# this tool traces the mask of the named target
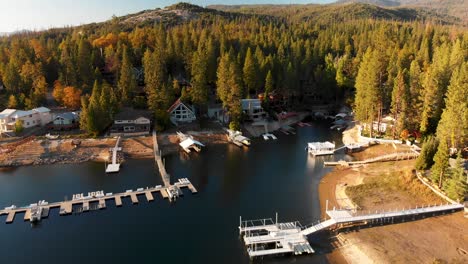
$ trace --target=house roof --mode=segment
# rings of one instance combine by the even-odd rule
[[[119,113],[115,115],[114,120],[135,120],[141,117],[142,117],[146,118],[150,120],[152,119],[152,115],[150,111],[145,110],[141,110],[130,108],[123,108]]]
[[[59,114],[54,118],[56,119],[60,117],[68,120],[77,120],[79,116],[77,113],[73,112],[67,112]]]
[[[49,109],[45,107],[40,107],[32,109],[32,111],[37,111],[35,112],[43,113],[50,112],[50,109]]]
[[[180,97],[179,99],[177,99],[174,103],[167,111],[168,113],[172,113],[180,104],[181,106],[181,104],[191,112],[193,113],[192,109],[191,109],[181,101]]]

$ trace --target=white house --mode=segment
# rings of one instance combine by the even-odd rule
[[[191,123],[191,122],[196,120],[196,117],[193,109],[192,109],[183,103],[182,103],[180,99],[178,99],[167,111],[170,115],[170,119],[172,123],[176,124],[181,123]]]
[[[256,121],[262,120],[267,117],[266,113],[263,109],[261,105],[261,101],[258,99],[242,99],[241,101],[242,109],[243,113],[247,115],[251,120]]]
[[[28,111],[12,109],[7,109],[3,110],[0,114],[0,133],[11,132],[15,131],[15,125],[17,120],[20,120],[22,122],[23,128],[28,128],[36,126],[44,126],[52,121],[52,116],[49,109],[45,107],[40,107]]]

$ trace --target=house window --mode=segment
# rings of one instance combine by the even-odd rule
[[[27,122],[26,125],[29,126],[29,124],[31,123]]]
[[[135,127],[133,126],[125,126],[124,129],[125,132],[130,132],[135,131]]]

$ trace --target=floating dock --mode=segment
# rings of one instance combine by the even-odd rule
[[[114,200],[117,207],[122,207],[122,197],[126,197],[129,196],[133,204],[137,204],[139,201],[137,197],[139,195],[145,195],[148,201],[149,202],[154,200],[153,194],[159,192],[163,198],[169,198],[166,187],[158,186],[154,187],[140,188],[136,191],[130,190],[125,192],[96,197],[97,196],[87,196],[72,200],[50,203],[43,205],[39,205],[42,209],[42,218],[47,217],[51,208],[60,208],[59,215],[63,216],[73,214],[73,205],[81,205],[81,211],[84,212],[91,210],[90,205],[92,203],[98,203],[98,209],[106,209],[106,200]],[[7,215],[5,223],[13,223],[16,213],[25,213],[24,220],[30,220],[31,210],[31,206],[26,207],[12,208],[0,210],[0,215]],[[167,188],[172,188],[177,191],[179,195],[182,194],[179,188],[188,188],[193,194],[197,193],[197,190],[189,180],[184,178],[175,183],[174,185],[171,185]]]

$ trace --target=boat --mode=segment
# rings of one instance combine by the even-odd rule
[[[238,131],[230,130],[231,129],[226,129],[226,130],[228,133],[227,137],[230,142],[240,147],[244,145],[246,146],[250,146],[251,144],[251,143],[250,139],[242,135],[242,132]]]
[[[8,207],[5,207],[5,210],[13,210],[17,208],[17,207],[18,206],[12,205]]]
[[[31,207],[31,211],[30,222],[32,223],[39,222],[41,220],[42,212],[42,207],[38,205]]]
[[[325,155],[333,155],[335,151],[335,143],[334,143],[327,141],[325,142],[312,142],[308,143],[307,149],[309,153],[310,154],[314,156]]]
[[[186,135],[181,132],[177,132],[177,134],[180,140],[180,142],[179,144],[186,153],[190,153],[192,151],[190,150],[195,150],[197,152],[201,152],[201,147],[202,147],[206,146],[200,142],[196,140],[190,135]]]
[[[59,137],[59,135],[52,135],[49,133],[44,136],[48,139],[58,139]]]

